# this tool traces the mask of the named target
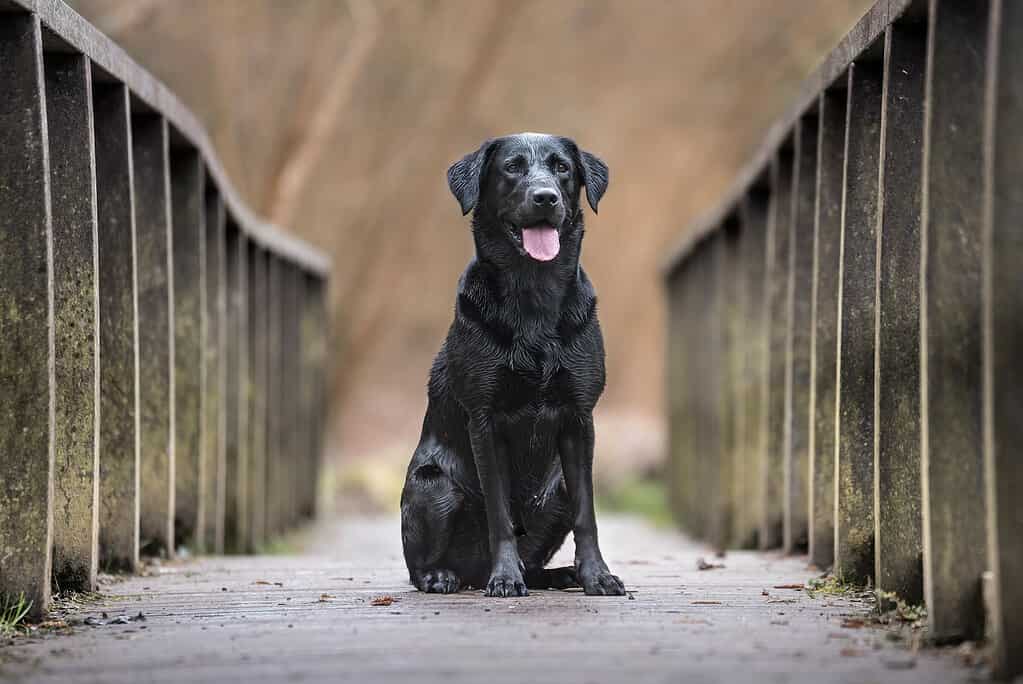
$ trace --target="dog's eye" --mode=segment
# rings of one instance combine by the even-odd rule
[[[555,165],[555,168],[558,173],[566,173],[570,170],[568,164],[562,161],[558,161]]]
[[[513,159],[505,162],[504,166],[504,170],[509,173],[517,173],[520,169],[520,165],[519,160]]]

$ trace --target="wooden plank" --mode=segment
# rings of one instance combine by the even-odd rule
[[[804,552],[808,543],[809,490],[810,370],[810,344],[813,326],[812,311],[813,264],[815,209],[817,186],[816,172],[817,156],[817,119],[815,113],[800,120],[795,132],[794,168],[791,217],[789,224],[789,271],[788,289],[789,329],[787,347],[786,390],[787,418],[785,428],[784,469],[783,550],[787,553]]]
[[[733,511],[732,487],[733,479],[733,425],[734,413],[729,409],[731,382],[730,351],[732,342],[729,307],[729,288],[727,281],[731,275],[729,268],[729,234],[734,231],[736,224],[734,216],[726,220],[728,227],[715,232],[707,241],[706,256],[708,273],[703,295],[706,301],[704,317],[706,335],[701,344],[707,378],[701,398],[705,403],[708,433],[708,442],[702,456],[707,462],[709,474],[708,487],[704,490],[705,502],[709,506],[710,518],[706,540],[716,549],[722,551],[728,547]]]
[[[741,222],[741,277],[743,281],[744,302],[742,315],[744,322],[744,353],[742,409],[744,413],[742,445],[743,453],[743,465],[741,469],[740,502],[736,512],[733,539],[739,548],[756,548],[760,526],[760,514],[764,494],[762,473],[766,456],[767,384],[767,340],[766,311],[763,305],[763,294],[766,290],[766,251],[768,208],[768,194],[764,188],[759,188],[745,197],[740,208],[739,218]]]
[[[248,527],[248,496],[247,383],[245,307],[246,278],[245,261],[246,247],[245,238],[228,216],[226,247],[226,370],[225,398],[226,416],[225,523],[225,551],[242,552],[246,550]]]
[[[880,198],[880,225],[877,238],[875,371],[876,375],[874,513],[875,535],[875,585],[882,590],[892,592],[914,606],[923,601],[920,454],[920,234],[924,83],[926,55],[926,22],[904,22],[893,25],[886,34],[882,122]]]
[[[306,278],[309,290],[310,316],[312,320],[312,351],[311,370],[313,387],[311,417],[311,456],[313,460],[312,493],[312,516],[320,515],[322,483],[324,484],[324,467],[326,430],[329,408],[332,403],[329,389],[332,377],[328,353],[329,339],[329,325],[327,281],[320,275],[313,273],[307,273]]]
[[[93,591],[96,586],[98,555],[99,437],[99,292],[97,283],[98,251],[95,148],[94,144],[91,65],[84,56],[48,53],[44,57],[49,144],[53,239],[55,372],[55,434],[53,581],[62,591]]]
[[[785,146],[772,164],[771,180],[772,190],[768,225],[767,270],[767,286],[765,290],[765,307],[768,317],[767,447],[762,475],[764,479],[759,540],[761,550],[782,546],[784,505],[785,426],[788,418],[786,398],[787,352],[789,328],[788,288],[791,246],[789,225],[792,207],[793,151],[791,146]]]
[[[250,543],[253,549],[262,548],[266,543],[267,489],[274,484],[268,481],[266,464],[267,378],[268,363],[267,270],[267,253],[251,243],[248,249],[249,266],[248,271],[248,339],[249,365],[251,381],[249,399],[249,424],[248,431],[250,464],[249,473],[249,487]]]
[[[932,2],[930,8],[925,115],[921,291],[922,425],[922,451],[925,596],[931,635],[939,641],[980,636],[983,624],[980,577],[987,563],[982,442],[982,292],[981,263],[983,184],[982,125],[989,2]]]
[[[302,301],[300,334],[302,373],[302,414],[299,421],[302,446],[302,457],[303,469],[301,514],[303,519],[310,520],[316,516],[318,487],[320,472],[319,430],[320,402],[325,401],[318,389],[323,378],[320,366],[320,331],[323,321],[318,278],[303,272],[299,272]]]
[[[835,479],[837,343],[841,232],[847,98],[844,88],[840,91],[834,89],[823,92],[819,100],[817,184],[814,232],[814,274],[811,292],[812,304],[810,430],[808,450],[810,457],[810,513],[808,537],[810,561],[820,568],[830,568],[834,560]]]
[[[0,83],[4,83],[4,95],[0,99],[0,220],[0,388],[0,473],[0,599],[23,597],[30,602],[33,616],[44,615],[49,605],[53,533],[54,405],[53,273],[49,161],[41,31],[37,17],[19,12],[0,20]]]
[[[177,684],[185,671],[190,684],[222,684],[225,680],[267,684],[284,681],[397,683],[413,678],[417,684],[553,682],[560,684],[760,681],[750,673],[771,673],[768,682],[896,682],[900,684],[967,684],[978,681],[978,669],[927,649],[910,654],[904,642],[886,638],[887,629],[854,630],[838,627],[843,621],[872,620],[872,605],[850,596],[819,596],[773,586],[807,582],[816,576],[801,557],[766,558],[758,553],[728,553],[725,570],[698,572],[694,560],[707,554],[706,547],[666,529],[654,529],[637,516],[600,515],[601,544],[610,565],[634,591],[634,600],[580,596],[577,592],[537,591],[522,599],[487,598],[468,590],[455,595],[422,594],[410,587],[402,557],[398,516],[364,518],[349,514],[310,533],[307,554],[197,559],[186,571],[128,578],[111,586],[77,618],[145,614],[146,623],[86,629],[55,639],[19,639],[5,650],[5,675],[17,683],[58,684],[81,681],[108,684]],[[552,561],[558,565],[573,562],[570,543]],[[387,594],[396,600],[389,606],[373,605],[373,599]],[[492,649],[495,639],[516,645],[511,649]]]
[[[225,210],[220,196],[207,178],[204,208],[206,229],[205,268],[206,275],[205,316],[206,326],[205,343],[206,397],[204,402],[205,474],[205,510],[203,550],[215,553],[224,553],[224,539],[226,448],[225,374],[226,316],[225,285],[226,281]]]
[[[993,633],[985,635],[992,641],[994,673],[1006,681],[1023,674],[1023,559],[1023,510],[1018,497],[1023,488],[1023,460],[1020,456],[1020,446],[1023,442],[1023,372],[1018,356],[1023,340],[1023,247],[1023,192],[1018,181],[1023,174],[1023,46],[1018,39],[1023,20],[1023,7],[1017,2],[993,2],[989,49],[985,131],[986,173],[984,252],[984,443],[987,502],[988,566],[992,571],[991,614],[987,617]]]
[[[267,472],[268,483],[267,502],[267,534],[269,541],[285,532],[285,489],[283,485],[287,464],[284,459],[282,433],[284,402],[282,375],[282,319],[283,313],[282,264],[279,258],[269,255],[267,267],[268,350],[266,444]]]
[[[140,507],[139,454],[140,442],[138,321],[136,245],[130,104],[127,88],[119,84],[94,84],[94,114],[97,180],[97,206],[99,241],[100,339],[100,492],[99,525],[100,566],[105,569],[135,571],[139,561],[139,525]]]
[[[835,574],[845,581],[864,585],[874,573],[873,477],[874,417],[874,371],[876,264],[876,235],[878,220],[878,187],[882,77],[879,65],[871,62],[857,62],[849,67],[847,117],[839,292],[837,383],[837,443],[835,469]]]
[[[140,548],[146,554],[172,556],[174,551],[174,395],[173,284],[168,131],[166,119],[145,112],[132,115],[133,164],[137,239],[138,311],[141,433],[140,470],[141,485]]]
[[[690,263],[673,271],[669,277],[667,358],[669,435],[669,490],[670,503],[675,519],[682,528],[692,533],[691,501],[693,494],[692,460],[693,440],[689,361],[692,297],[689,283]]]
[[[739,542],[736,532],[740,511],[746,504],[743,494],[744,472],[747,456],[744,443],[746,414],[743,402],[745,375],[745,355],[747,338],[746,297],[742,257],[743,228],[739,215],[730,216],[721,232],[720,261],[718,280],[721,290],[721,306],[723,334],[721,377],[722,383],[723,435],[723,457],[728,462],[723,474],[722,486],[724,507],[720,543],[721,547],[735,547]]]
[[[175,474],[175,544],[194,549],[198,540],[205,538],[206,466],[203,420],[206,378],[204,360],[206,326],[204,322],[206,285],[204,180],[202,164],[198,152],[190,148],[173,150],[171,157],[171,186],[173,233],[174,330]]]

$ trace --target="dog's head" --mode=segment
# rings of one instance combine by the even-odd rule
[[[488,140],[478,149],[451,165],[448,171],[449,188],[460,203],[463,215],[474,209],[478,224],[501,234],[488,237],[506,239],[519,255],[539,261],[552,261],[560,254],[562,238],[579,225],[581,188],[585,187],[588,202],[595,213],[608,184],[608,166],[596,156],[582,150],[569,138],[533,133],[525,133]]]

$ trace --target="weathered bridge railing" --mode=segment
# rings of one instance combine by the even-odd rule
[[[984,630],[983,590],[998,672],[1009,676],[1023,670],[1023,359],[1023,113],[1023,3],[1006,0],[889,0],[875,5],[809,80],[795,106],[769,133],[767,141],[718,208],[696,226],[667,266],[670,316],[668,364],[674,506],[687,530],[716,544],[793,550],[808,546],[813,562],[851,581],[866,582],[928,607],[930,634],[939,640],[979,637]]]
[[[46,609],[52,584],[62,589],[92,589],[98,567],[136,569],[141,553],[172,555],[178,545],[209,552],[252,550],[314,513],[322,427],[326,344],[325,282],[330,268],[327,258],[255,218],[232,189],[201,126],[165,87],[59,0],[0,0],[0,595],[28,598],[37,614]]]

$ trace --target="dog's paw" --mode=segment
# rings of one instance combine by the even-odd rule
[[[438,570],[425,571],[419,577],[416,585],[419,590],[426,593],[437,593],[446,594],[457,593],[460,587],[460,580],[457,574],[449,570],[438,569]]]
[[[522,574],[500,573],[491,576],[484,592],[486,596],[497,597],[511,597],[528,596],[528,591],[526,585],[521,575]]]
[[[626,592],[624,584],[619,578],[606,569],[586,575],[579,576],[586,595],[617,596],[624,595]]]

